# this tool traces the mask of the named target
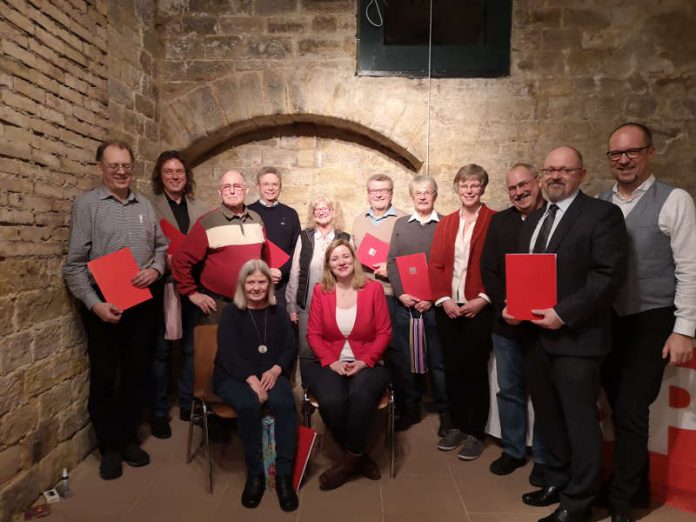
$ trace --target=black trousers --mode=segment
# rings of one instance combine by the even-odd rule
[[[631,501],[641,488],[648,488],[649,459],[647,450],[649,429],[649,407],[659,394],[666,362],[661,356],[662,349],[673,328],[675,320],[673,306],[615,318],[612,352],[603,366],[602,382],[612,409],[615,432],[614,463],[609,495],[610,504],[615,508],[624,510],[630,508]]]
[[[535,421],[547,451],[547,484],[561,487],[561,506],[570,510],[589,509],[600,488],[602,463],[602,441],[597,404],[600,388],[602,357],[581,357],[549,354],[543,347],[536,333],[524,341],[524,369],[535,412]]]
[[[86,332],[90,371],[88,410],[101,452],[119,451],[129,444],[138,443],[137,426],[148,398],[148,366],[150,351],[157,330],[156,315],[156,301],[152,299],[125,311],[117,324],[106,323],[84,307],[80,308]]]
[[[365,450],[377,410],[377,406],[387,387],[389,378],[387,368],[377,365],[372,368],[366,367],[353,377],[340,376],[328,367],[322,367],[319,362],[311,362],[304,365],[309,392],[316,396],[322,418],[334,438],[342,447],[355,454],[362,454]]]
[[[493,307],[487,306],[473,319],[464,318],[450,319],[440,306],[436,310],[436,322],[442,350],[449,410],[451,415],[453,426],[481,440],[485,437],[485,428],[488,418],[490,403],[489,374],[488,366],[492,345],[491,337],[493,316]]]

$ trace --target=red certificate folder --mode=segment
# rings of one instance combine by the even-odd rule
[[[130,249],[126,247],[115,252],[90,261],[87,265],[106,301],[114,305],[123,311],[152,298],[152,294],[147,288],[141,289],[132,285],[131,280],[139,270]]]
[[[296,491],[298,491],[310,457],[313,445],[317,436],[317,432],[313,429],[298,425],[296,453],[293,474],[293,485]]]
[[[556,254],[506,254],[506,288],[507,312],[518,320],[528,320],[540,318],[531,313],[531,309],[544,309],[554,307],[557,303]]]
[[[389,249],[389,244],[368,233],[366,233],[357,251],[357,256],[361,263],[372,270],[374,270],[374,265],[379,263],[386,262]]]
[[[286,252],[274,243],[267,238],[265,241],[268,250],[269,264],[270,268],[275,268],[279,269],[287,262],[290,257]]]
[[[432,292],[430,284],[428,268],[425,253],[417,253],[409,255],[396,257],[396,262],[404,293],[411,295],[421,300],[432,300]]]
[[[176,251],[184,240],[186,235],[181,232],[178,228],[165,219],[160,219],[160,225],[164,235],[169,239],[169,243],[167,253],[172,254]]]

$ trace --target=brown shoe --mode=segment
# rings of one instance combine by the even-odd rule
[[[378,480],[382,477],[378,466],[376,462],[365,452],[358,461],[358,471],[362,476],[371,480]]]
[[[330,490],[338,488],[354,475],[358,467],[358,462],[361,456],[346,452],[346,454],[340,459],[338,463],[320,475],[319,480],[321,490]]]

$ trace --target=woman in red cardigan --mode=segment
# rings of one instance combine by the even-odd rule
[[[480,261],[485,238],[493,211],[480,201],[489,179],[486,171],[478,165],[470,164],[460,168],[452,183],[461,203],[460,208],[440,221],[434,233],[429,262],[430,279],[436,310],[436,320],[443,353],[448,400],[453,426],[438,442],[438,450],[449,451],[461,446],[458,457],[463,460],[473,460],[482,453],[489,408],[488,362],[491,349],[492,309],[482,283]]]
[[[340,239],[333,241],[326,250],[322,282],[314,287],[307,330],[307,340],[317,359],[306,367],[308,388],[319,402],[322,419],[344,452],[341,458],[319,477],[321,490],[336,489],[357,472],[375,481],[380,478],[379,467],[365,452],[367,438],[372,426],[378,403],[388,385],[388,373],[380,361],[391,339],[391,325],[386,301],[381,284],[365,277],[352,247],[348,241]]]

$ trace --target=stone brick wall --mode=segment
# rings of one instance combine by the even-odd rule
[[[427,158],[427,80],[355,77],[356,2],[333,0],[190,0],[168,0],[159,2],[164,49],[161,83],[162,143],[188,150],[192,159],[209,158],[196,169],[204,195],[212,194],[215,176],[227,167],[240,166],[252,173],[258,165],[275,162],[297,186],[286,185],[286,202],[301,206],[306,199],[306,189],[334,174],[339,186],[362,185],[368,175],[380,169],[392,172],[402,182],[413,173],[402,165],[350,141],[335,145],[330,156],[322,151],[327,142],[317,137],[311,150],[274,138],[239,145],[239,136],[259,126],[272,136],[273,125],[338,118],[338,129],[358,123],[423,161]],[[514,2],[511,76],[503,79],[433,79],[428,170],[441,181],[440,209],[448,212],[456,206],[449,184],[459,166],[473,161],[484,166],[493,178],[486,198],[495,209],[507,206],[503,177],[509,165],[520,160],[540,164],[549,148],[566,142],[575,145],[584,153],[590,174],[586,189],[592,194],[611,184],[604,155],[607,133],[622,120],[636,119],[654,126],[658,151],[657,170],[663,178],[696,193],[694,166],[696,93],[693,64],[696,41],[688,35],[696,17],[696,4],[687,0],[582,2],[574,0],[522,0]],[[347,193],[337,189],[349,213],[365,206],[363,191]],[[406,187],[399,186],[396,198],[407,206]]]
[[[0,5],[0,511],[0,520],[6,521],[58,480],[62,466],[72,467],[95,447],[87,412],[87,363],[77,309],[62,281],[61,270],[65,254],[70,212],[74,198],[99,183],[92,160],[99,141],[108,135],[122,138],[134,143],[140,172],[146,171],[157,153],[159,130],[156,121],[158,97],[154,69],[158,41],[154,32],[154,2],[118,2],[121,9],[113,10],[115,3],[102,0],[1,0]]]

